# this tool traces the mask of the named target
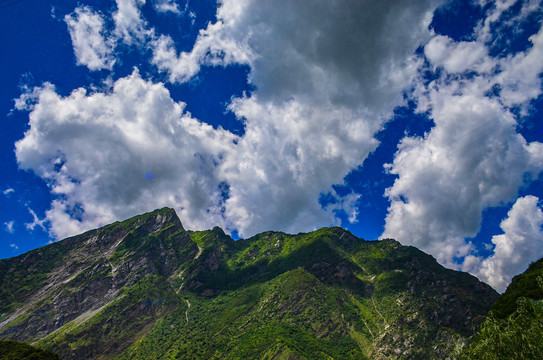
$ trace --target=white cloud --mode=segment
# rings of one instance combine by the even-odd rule
[[[168,53],[161,54],[162,48],[170,46],[167,42],[172,40],[166,35],[156,36],[154,27],[150,27],[148,23],[142,16],[141,7],[145,5],[146,0],[116,0],[117,9],[110,16],[115,27],[111,30],[106,28],[104,17],[87,6],[80,6],[71,14],[65,16],[65,22],[67,23],[78,64],[85,65],[91,70],[112,69],[116,61],[114,54],[115,47],[121,42],[129,46],[135,46],[141,49],[145,49],[149,46],[154,48],[157,65],[164,66],[163,62],[173,61],[161,58],[165,56],[176,56]],[[187,11],[188,2],[182,12],[175,0],[153,0],[152,4],[156,11],[161,13],[170,12],[181,15]],[[205,36],[206,30],[202,30],[202,36]],[[191,12],[189,16],[194,16]]]
[[[230,150],[236,137],[230,133],[199,122],[183,111],[186,104],[173,102],[165,86],[144,81],[135,70],[133,75],[117,80],[109,93],[88,93],[83,89],[76,89],[67,97],[59,96],[52,85],[45,85],[32,93],[37,99],[30,116],[30,128],[23,139],[16,143],[16,156],[21,168],[33,171],[50,184],[53,195],[58,197],[45,214],[54,235],[60,238],[162,206],[173,206],[187,225],[196,228],[209,227],[217,224],[219,196],[219,181],[216,173],[223,153]],[[44,223],[35,217],[34,226]]]
[[[232,109],[237,115],[247,119],[245,135],[240,139],[235,152],[228,156],[222,169],[226,180],[230,185],[230,197],[226,202],[226,216],[244,236],[266,229],[280,229],[288,231],[305,231],[336,222],[332,207],[323,212],[318,201],[320,193],[329,191],[331,184],[342,182],[345,174],[370,152],[378,144],[372,137],[373,129],[358,118],[348,109],[337,109],[332,106],[314,106],[295,101],[281,106],[260,103],[253,97],[234,101]],[[349,201],[343,201],[347,212]]]
[[[94,11],[89,6],[78,6],[72,14],[66,15],[64,19],[67,24],[78,65],[86,65],[91,71],[106,69],[111,70],[116,62],[114,51],[120,41],[129,46],[135,45],[141,47],[147,46],[146,41],[152,41],[155,37],[153,28],[149,28],[148,23],[143,19],[140,8],[145,4],[147,0],[116,0],[117,10],[111,15],[115,27],[111,30],[106,28],[106,24],[103,15]],[[166,11],[175,11],[176,3],[166,0],[153,3],[157,8]]]
[[[146,2],[146,0],[116,0],[118,10],[113,13],[113,18],[115,25],[114,34],[116,38],[121,39],[126,45],[142,44],[146,38],[152,34],[148,28],[148,24],[142,17],[140,9]]]
[[[467,71],[489,72],[494,68],[496,64],[488,55],[488,50],[485,45],[477,42],[455,42],[451,39],[445,36],[437,35],[424,47],[425,54],[434,66],[443,66],[448,73],[459,73]]]
[[[378,1],[348,1],[332,2],[326,1],[298,2],[284,1],[271,3],[247,0],[243,1],[222,1],[217,13],[217,21],[201,31],[191,52],[183,52],[178,56],[170,38],[164,37],[157,42],[153,63],[162,71],[169,72],[171,82],[186,82],[197,73],[201,65],[228,65],[234,63],[249,64],[251,68],[250,81],[257,87],[260,100],[287,101],[295,94],[319,102],[323,97],[337,105],[347,104],[351,106],[360,102],[371,110],[390,111],[391,106],[397,105],[403,91],[416,72],[416,67],[411,54],[431,35],[427,29],[433,11],[440,1],[419,1],[407,5],[401,1],[389,1],[385,3]]]
[[[6,226],[6,231],[11,234],[15,233],[14,232],[14,226],[15,222],[12,220],[13,221],[5,222],[4,221],[5,228]]]
[[[77,61],[77,64],[86,66],[91,70],[112,69],[116,59],[113,57],[114,43],[111,38],[106,40],[106,31],[103,17],[98,13],[94,12],[90,7],[85,6],[76,8],[72,14],[66,15],[64,19],[68,27]]]
[[[14,250],[18,250],[20,248],[15,244],[10,244],[10,247],[14,249]]]
[[[330,185],[343,182],[343,178],[351,169],[360,164],[378,144],[373,136],[391,114],[393,107],[402,103],[402,94],[417,70],[412,55],[415,50],[430,35],[427,27],[436,2],[376,2],[343,1],[289,2],[264,3],[256,1],[224,1],[218,11],[218,22],[209,37],[197,42],[192,52],[186,55],[208,54],[205,50],[213,45],[231,55],[234,61],[248,63],[252,69],[248,79],[257,89],[251,96],[235,99],[230,108],[245,124],[245,134],[240,140],[235,154],[228,158],[224,167],[225,177],[230,185],[230,197],[227,201],[225,214],[244,235],[270,228],[298,231],[335,223],[333,210],[323,211],[318,201],[318,194],[330,191]],[[348,201],[339,202],[347,207]]]
[[[538,206],[539,198],[532,196],[527,196],[518,199],[508,213],[507,218],[503,220],[500,226],[504,233],[493,237],[492,242],[495,246],[492,256],[485,259],[473,256],[467,258],[463,269],[473,272],[500,292],[504,292],[512,277],[525,271],[529,263],[538,260],[543,252],[543,211]]]
[[[26,223],[25,225],[28,230],[33,231],[36,227],[36,226],[40,227],[43,231],[47,231],[45,225],[46,221],[47,223],[47,218],[41,219],[40,220],[38,216],[37,215],[32,209],[28,208],[29,211],[33,218],[33,221],[30,223]]]
[[[479,0],[478,3],[483,8],[488,7],[489,3],[491,5],[486,17],[478,26],[475,32],[476,36],[479,40],[487,43],[491,45],[501,39],[504,28],[512,30],[514,34],[521,31],[522,27],[518,25],[527,19],[531,14],[541,11],[542,0]],[[520,10],[513,16],[509,18],[504,18],[504,14],[511,11],[516,4],[520,4]]]
[[[156,11],[159,12],[163,13],[170,12],[177,14],[181,14],[182,13],[178,5],[175,0],[154,0],[153,5]]]
[[[4,190],[3,193],[6,197],[9,196],[15,192],[16,191],[12,188],[8,188]]]
[[[251,96],[235,99],[230,108],[245,124],[245,134],[240,140],[235,154],[228,158],[224,167],[225,177],[230,185],[230,197],[227,201],[225,214],[243,234],[252,234],[267,228],[302,231],[336,222],[332,208],[322,211],[317,194],[330,191],[330,185],[343,182],[343,178],[351,169],[360,164],[378,144],[373,136],[391,114],[393,107],[402,103],[402,94],[417,70],[411,54],[430,35],[427,28],[435,2],[418,2],[407,5],[403,2],[352,1],[282,2],[275,3],[224,1],[218,12],[219,27],[206,42],[216,44],[215,39],[219,36],[238,46],[226,51],[248,63],[252,69],[248,79],[257,89]],[[194,48],[200,53],[206,53],[199,46],[204,43],[197,42]],[[349,201],[339,201],[349,212]]]
[[[440,77],[426,85],[419,85],[414,93],[421,112],[426,112],[436,125],[423,137],[407,137],[402,140],[389,171],[399,177],[386,193],[391,202],[383,236],[394,237],[406,244],[412,244],[434,255],[441,263],[459,268],[458,260],[468,255],[467,262],[473,261],[474,246],[464,238],[475,236],[479,230],[483,210],[488,207],[506,204],[515,200],[519,188],[524,185],[524,175],[529,172],[535,178],[543,169],[543,144],[537,142],[529,143],[515,130],[519,120],[511,109],[522,108],[521,116],[527,113],[531,101],[542,94],[540,75],[543,70],[543,29],[531,37],[533,46],[513,56],[490,58],[486,43],[492,40],[487,38],[484,31],[480,30],[481,35],[470,42],[455,42],[451,39],[437,35],[425,47],[425,54],[433,67],[443,67]],[[510,7],[513,3],[501,1],[495,5],[501,11]],[[498,16],[493,9],[488,17]]]
[[[506,106],[522,105],[524,109],[523,115],[527,114],[527,108],[530,100],[535,99],[541,94],[541,79],[539,75],[543,72],[543,26],[539,31],[530,37],[532,47],[527,51],[519,53],[512,57],[502,60],[501,65],[504,70],[497,77],[497,83],[501,89],[501,99]]]
[[[439,1],[361,1],[356,0],[296,2],[222,1],[218,10],[216,22],[201,30],[192,51],[179,53],[168,35],[154,38],[154,31],[141,17],[140,8],[145,1],[118,0],[118,9],[113,16],[116,35],[128,44],[148,40],[158,69],[167,73],[171,82],[186,82],[195,76],[202,66],[246,65],[250,67],[249,81],[257,88],[251,95],[233,99],[230,109],[245,125],[245,134],[239,138],[223,130],[214,130],[183,113],[183,104],[173,102],[163,85],[146,82],[136,74],[116,82],[112,92],[88,94],[80,88],[64,99],[49,84],[22,94],[17,107],[30,109],[30,129],[17,145],[17,158],[22,168],[31,169],[51,184],[53,193],[59,196],[47,213],[53,232],[59,237],[159,206],[173,205],[190,228],[220,224],[245,236],[270,228],[299,231],[336,223],[334,211],[344,210],[350,215],[354,214],[355,194],[339,199],[337,205],[323,210],[318,202],[320,193],[330,192],[332,184],[341,183],[348,172],[361,163],[378,144],[373,137],[391,115],[394,107],[403,103],[403,91],[410,86],[418,65],[413,54],[431,35],[428,29],[432,13]],[[227,183],[229,198],[222,204],[217,189]],[[154,174],[154,183],[143,179],[147,172]]]
[[[397,238],[404,243],[414,245],[436,256],[440,262],[451,265],[454,257],[468,255],[464,238],[473,236],[478,232],[483,209],[489,206],[495,206],[513,199],[523,182],[524,173],[532,171],[536,174],[542,169],[532,166],[541,159],[541,154],[534,153],[531,146],[542,148],[540,144],[527,145],[522,136],[515,131],[516,122],[512,114],[505,111],[496,100],[469,94],[454,95],[441,88],[441,91],[432,91],[430,96],[432,107],[430,115],[436,125],[424,138],[403,138],[389,172],[400,176],[386,192],[391,201],[384,236]]]
[[[174,83],[177,82],[181,83],[189,81],[192,78],[199,72],[202,65],[219,66],[217,65],[225,66],[233,64],[250,64],[251,50],[247,46],[238,44],[233,40],[226,37],[223,31],[223,24],[219,22],[214,24],[210,23],[206,29],[200,30],[197,40],[191,52],[183,52],[178,55],[172,39],[166,35],[162,35],[153,41],[153,54],[152,63],[161,71],[168,73],[170,82]]]

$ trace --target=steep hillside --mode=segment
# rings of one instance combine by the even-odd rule
[[[505,318],[513,313],[517,310],[517,306],[518,300],[522,297],[533,300],[539,300],[543,299],[543,258],[531,264],[527,270],[523,273],[514,277],[511,283],[506,290],[506,292],[500,296],[498,300],[491,310],[494,315],[499,318]]]
[[[0,326],[0,337],[29,342],[58,340],[53,347],[65,358],[92,358],[99,354],[116,354],[141,336],[153,325],[155,320],[178,306],[180,301],[165,302],[152,306],[141,306],[142,301],[176,295],[168,281],[199,251],[182,226],[173,210],[162,209],[155,212],[121,222],[46,246],[15,258],[0,261],[0,278],[2,282],[0,300],[2,316]]]
[[[477,333],[473,338],[469,347],[462,350],[460,358],[465,360],[478,359],[540,359],[543,353],[543,294],[543,259],[531,264],[524,273],[514,277],[506,292],[501,296],[493,307]]]
[[[11,259],[0,260],[0,314],[0,338],[32,342],[56,352],[64,359],[195,359],[223,358],[304,359],[390,359],[444,359],[467,338],[473,334],[473,322],[486,314],[497,298],[496,292],[470,275],[443,268],[430,256],[412,247],[406,247],[393,240],[365,241],[340,228],[324,228],[310,233],[293,235],[276,232],[266,232],[244,240],[234,241],[219,228],[206,231],[185,231],[173,209],[161,209],[156,211],[79,235]]]

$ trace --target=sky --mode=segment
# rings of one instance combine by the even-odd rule
[[[220,226],[235,238],[246,238],[263,231],[306,232],[325,226],[341,226],[366,240],[393,238],[432,254],[443,266],[469,272],[502,292],[513,277],[543,255],[543,37],[541,0],[337,0],[220,0],[78,0],[0,0],[0,167],[0,258],[7,258],[90,229],[165,206],[174,207],[186,229],[199,230]]]

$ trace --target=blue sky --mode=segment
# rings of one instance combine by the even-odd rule
[[[428,252],[447,267],[468,271],[502,291],[513,276],[543,255],[542,171],[543,167],[543,105],[542,90],[543,54],[542,5],[540,0],[480,0],[358,1],[154,0],[68,1],[0,0],[0,31],[1,37],[0,136],[2,175],[0,182],[0,258],[9,257],[86,230],[164,206],[174,207],[187,229],[204,229],[219,225],[236,237],[247,237],[269,229],[295,233],[337,224],[366,239],[390,237]]]

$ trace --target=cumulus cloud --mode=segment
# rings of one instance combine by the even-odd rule
[[[526,173],[536,177],[543,169],[543,144],[538,142],[528,143],[516,130],[520,117],[527,113],[531,101],[541,95],[541,82],[540,75],[543,70],[543,57],[542,28],[531,37],[531,47],[512,56],[490,57],[488,47],[492,41],[482,29],[472,42],[457,42],[437,34],[423,49],[432,69],[441,68],[440,76],[426,85],[421,80],[414,93],[420,112],[426,113],[435,125],[424,137],[406,137],[401,142],[392,164],[388,165],[388,170],[399,177],[386,193],[391,202],[387,216],[384,236],[395,237],[404,243],[411,244],[431,253],[441,262],[452,267],[461,268],[462,257],[468,256],[467,262],[472,261],[476,248],[464,238],[475,236],[479,230],[483,210],[488,207],[506,204],[514,200],[520,187],[524,185]],[[511,6],[514,2],[496,2],[496,8],[491,9],[488,16],[493,19]],[[487,18],[482,24],[488,24],[494,21]],[[512,18],[519,22],[524,17],[518,16]]]
[[[146,0],[116,0],[117,5],[117,9],[113,14],[113,18],[115,25],[113,33],[115,37],[122,40],[126,45],[141,44],[150,35],[147,23],[142,17],[140,8],[146,3]]]
[[[454,95],[444,90],[433,91],[430,97],[432,108],[430,115],[436,126],[423,138],[403,138],[389,171],[399,177],[386,193],[391,202],[386,221],[385,236],[395,237],[405,243],[412,244],[436,256],[439,261],[451,265],[454,258],[467,255],[471,249],[463,238],[474,236],[478,232],[483,209],[489,206],[495,206],[513,199],[524,180],[524,173],[532,171],[535,175],[542,169],[538,166],[542,153],[532,152],[532,147],[541,150],[541,144],[528,145],[522,136],[515,131],[516,122],[512,114],[503,110],[502,106],[495,100],[470,94]]]
[[[18,250],[19,248],[17,245],[12,243],[11,245],[10,243],[10,247],[15,250]]]
[[[500,226],[504,233],[493,237],[492,242],[495,246],[493,253],[490,257],[483,259],[479,257],[471,256],[467,258],[463,269],[473,272],[500,292],[504,292],[512,277],[525,271],[530,262],[538,260],[543,252],[543,212],[538,205],[539,198],[532,196],[526,196],[518,199],[508,213],[507,218],[502,221]]]
[[[540,75],[543,71],[543,26],[540,30],[529,38],[533,46],[527,51],[519,53],[512,57],[501,60],[501,65],[504,70],[497,77],[496,83],[500,86],[501,92],[501,99],[505,105],[510,107],[520,105],[523,109],[522,115],[526,115],[528,112],[529,101],[538,97],[541,93],[541,79]]]
[[[202,65],[215,66],[225,66],[233,64],[250,64],[251,51],[245,46],[241,46],[233,40],[226,37],[223,31],[223,24],[219,22],[214,24],[210,23],[206,29],[201,29],[194,47],[191,52],[183,52],[178,55],[173,40],[167,35],[162,35],[152,42],[153,48],[153,54],[152,63],[161,71],[168,73],[169,81],[173,83],[177,82],[182,83],[189,81],[199,72]]]
[[[157,12],[163,13],[170,12],[174,13],[175,14],[180,14],[182,13],[178,5],[175,0],[154,0],[153,2],[153,6]]]
[[[429,41],[424,48],[425,55],[430,62],[435,66],[441,66],[449,73],[461,73],[467,71],[476,71],[480,73],[489,72],[494,68],[496,64],[488,55],[488,50],[485,45],[475,41],[471,42],[455,42],[451,39],[445,36],[437,35]]]
[[[72,14],[66,15],[64,19],[68,27],[76,57],[77,64],[86,66],[92,71],[106,69],[111,70],[116,62],[114,51],[117,45],[121,42],[127,45],[146,46],[146,41],[155,41],[154,29],[149,27],[141,12],[141,8],[147,0],[116,0],[117,10],[110,16],[114,25],[113,29],[107,29],[104,15],[94,11],[89,6],[78,6]],[[177,3],[167,0],[157,1],[153,3],[157,11],[166,12],[164,11],[178,12]]]
[[[373,137],[390,115],[394,107],[402,103],[402,93],[409,85],[418,67],[412,54],[430,35],[427,28],[437,2],[425,1],[407,4],[400,1],[386,2],[330,1],[293,2],[223,1],[217,13],[218,22],[201,32],[192,51],[177,56],[173,46],[163,46],[162,57],[155,56],[155,64],[170,75],[170,81],[188,81],[203,64],[226,65],[232,62],[248,64],[251,70],[248,80],[257,88],[251,95],[233,100],[230,109],[245,125],[245,132],[233,154],[226,159],[223,172],[230,189],[225,215],[242,234],[250,234],[267,228],[300,231],[336,222],[333,209],[323,210],[318,202],[319,193],[330,191],[331,184],[343,183],[343,178],[351,169],[360,164],[378,144]],[[339,201],[346,206],[348,201]]]
[[[122,218],[163,206],[174,206],[182,219],[195,228],[216,225],[217,214],[212,211],[219,212],[220,184],[216,174],[223,153],[233,145],[234,135],[221,129],[217,130],[192,118],[189,113],[184,112],[185,104],[173,102],[165,86],[144,81],[136,70],[131,76],[117,80],[109,93],[88,93],[84,88],[76,89],[67,97],[59,96],[52,85],[46,84],[32,93],[37,98],[30,116],[30,128],[23,139],[16,143],[16,155],[20,168],[31,170],[50,184],[52,192],[57,198],[45,215],[53,234],[60,238]]]
[[[412,54],[430,35],[427,28],[433,11],[439,2],[430,0],[406,4],[400,1],[367,1],[363,2],[347,0],[338,2],[320,1],[297,1],[263,2],[247,1],[223,1],[217,12],[217,22],[209,24],[200,34],[191,52],[176,53],[171,40],[164,38],[159,42],[154,62],[160,70],[169,72],[171,82],[184,82],[196,74],[200,65],[228,65],[233,62],[251,65],[250,81],[257,87],[260,100],[285,101],[295,95],[318,101],[323,99],[351,106],[362,101],[362,105],[374,109],[390,111],[390,107],[398,104],[398,99],[417,71]]]
[[[66,15],[64,19],[68,27],[74,50],[76,56],[77,64],[86,66],[91,70],[112,69],[116,59],[113,57],[114,43],[111,38],[105,39],[106,31],[103,17],[98,13],[94,12],[90,7],[84,6],[76,8],[72,14]]]
[[[372,138],[373,130],[369,125],[354,116],[349,108],[343,110],[322,106],[312,109],[309,104],[293,101],[282,106],[262,105],[254,97],[233,101],[232,111],[246,119],[246,132],[240,139],[235,152],[228,157],[223,167],[224,177],[230,185],[230,196],[226,203],[226,218],[233,222],[242,234],[253,234],[264,229],[282,229],[288,231],[312,230],[316,227],[336,223],[332,207],[323,211],[318,201],[319,194],[330,189],[331,184],[342,182],[345,174],[375,148],[377,142]]]
[[[118,9],[113,15],[116,36],[129,45],[147,39],[153,55],[152,62],[173,83],[187,82],[197,74],[202,66],[247,65],[250,69],[249,82],[257,89],[250,94],[233,100],[229,108],[245,125],[245,135],[237,137],[221,129],[214,130],[183,112],[184,104],[173,102],[162,84],[152,84],[136,74],[117,81],[109,94],[89,93],[79,88],[67,97],[60,97],[52,85],[30,90],[17,101],[18,108],[30,110],[30,129],[16,146],[17,158],[22,168],[32,170],[48,181],[56,198],[46,216],[54,233],[59,237],[159,206],[173,205],[190,228],[221,224],[246,236],[269,228],[298,231],[336,223],[336,212],[346,211],[354,222],[356,194],[338,198],[336,205],[321,209],[319,194],[331,192],[331,184],[342,183],[345,175],[362,162],[379,143],[373,138],[390,116],[395,106],[403,104],[403,93],[416,74],[418,63],[413,54],[431,35],[428,29],[432,13],[440,1],[426,0],[407,3],[403,1],[287,1],[273,2],[224,0],[219,5],[216,22],[201,30],[191,52],[179,52],[168,34],[157,37],[139,13],[144,0],[117,0]]]

